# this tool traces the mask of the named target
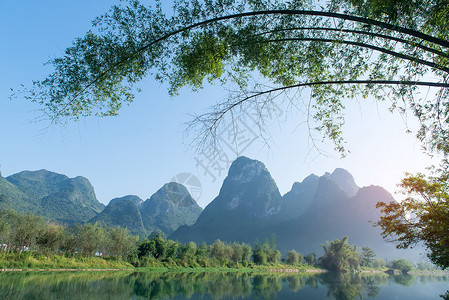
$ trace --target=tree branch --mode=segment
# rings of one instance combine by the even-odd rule
[[[449,74],[449,68],[439,65],[438,64],[421,59],[380,47],[364,43],[351,41],[334,39],[314,38],[282,38],[284,39],[279,39],[263,41],[261,43],[281,42],[292,41],[310,41],[332,43],[338,43],[357,46],[370,49],[391,55],[400,58],[404,59],[424,65],[429,66],[429,67],[443,71]]]
[[[136,55],[146,50],[155,44],[165,40],[180,33],[189,31],[189,30],[217,22],[233,19],[257,16],[276,15],[292,15],[297,16],[301,15],[312,16],[319,16],[357,22],[377,26],[381,28],[387,29],[406,34],[443,47],[449,48],[449,41],[443,40],[423,33],[418,31],[395,25],[384,22],[362,17],[339,13],[321,11],[299,10],[265,10],[263,11],[257,11],[234,14],[208,19],[173,31],[161,37],[149,42],[121,60],[115,63],[100,74],[71,98],[61,110],[56,114],[55,118],[61,114],[66,108],[82,94],[93,85],[103,79],[103,77],[119,66],[136,57]]]
[[[294,88],[322,85],[347,84],[370,84],[393,85],[426,86],[430,87],[434,87],[449,88],[449,83],[426,82],[414,81],[400,81],[378,80],[338,80],[336,81],[319,81],[306,83],[302,83],[288,86],[280,87],[256,93],[252,95],[246,97],[236,102],[225,108],[225,109],[218,113],[210,127],[210,129],[214,128],[219,120],[223,118],[225,114],[232,110],[236,107],[251,99],[267,94],[279,91],[282,91]]]
[[[288,31],[305,30],[309,30],[328,31],[349,33],[356,34],[366,35],[383,39],[388,40],[395,41],[409,45],[417,47],[425,51],[441,56],[449,58],[449,54],[443,52],[436,49],[425,46],[425,45],[401,38],[387,35],[378,33],[358,30],[348,29],[344,29],[321,27],[294,27],[292,28],[280,29],[263,32],[255,35],[255,36],[259,36],[272,33]]]

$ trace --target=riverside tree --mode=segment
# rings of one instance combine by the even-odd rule
[[[352,247],[347,243],[348,237],[343,237],[341,241],[337,239],[331,242],[326,241],[326,244],[322,245],[324,251],[324,255],[320,259],[321,265],[325,268],[332,271],[339,272],[345,272],[353,270],[358,269],[360,265],[360,259],[356,250],[356,246]]]
[[[365,247],[367,246],[363,247],[362,246],[362,251],[360,254],[360,262],[362,266],[371,267],[373,266],[375,256],[376,256],[375,252],[369,247]]]
[[[413,268],[412,264],[405,259],[396,259],[391,262],[391,268],[396,269],[400,271],[404,274],[406,274],[412,270]]]
[[[449,144],[449,82],[449,0],[412,1],[366,0],[293,1],[273,0],[174,0],[172,14],[165,15],[160,1],[155,1],[154,7],[142,5],[138,0],[127,0],[95,20],[92,29],[83,37],[76,39],[63,55],[48,62],[55,68],[52,73],[23,91],[26,98],[41,104],[44,112],[52,122],[58,123],[93,115],[100,116],[116,116],[123,105],[132,102],[139,82],[147,76],[169,84],[169,95],[176,95],[185,85],[195,90],[201,89],[205,81],[227,85],[232,91],[226,99],[194,118],[191,129],[199,134],[202,146],[215,141],[215,132],[248,106],[258,111],[259,123],[263,124],[264,111],[283,99],[295,107],[306,110],[305,121],[310,123],[334,144],[336,150],[343,156],[346,152],[342,131],[345,102],[357,98],[373,97],[380,101],[391,100],[391,109],[405,114],[410,111],[422,124],[417,134],[427,151],[443,153],[443,160],[438,175],[442,183],[447,184]],[[384,233],[394,233],[394,229],[385,224]],[[388,207],[391,212],[400,213],[401,207]],[[418,93],[421,86],[426,88],[426,93]]]
[[[399,248],[414,247],[418,242],[423,242],[430,251],[428,256],[433,263],[443,268],[449,268],[449,193],[447,183],[447,178],[437,177],[426,178],[423,174],[412,175],[408,174],[402,181],[400,186],[408,197],[400,203],[396,202],[385,203],[381,202],[376,205],[380,207],[383,214],[377,223],[382,229],[382,235],[386,238],[396,242]]]
[[[287,254],[286,262],[289,264],[293,265],[301,263],[303,263],[304,258],[303,257],[301,254],[294,250],[290,250]]]

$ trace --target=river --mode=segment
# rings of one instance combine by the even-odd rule
[[[442,299],[440,295],[445,294],[449,287],[449,276],[413,276],[409,275],[391,276],[384,274],[334,274],[330,273],[320,274],[286,274],[276,273],[268,274],[232,272],[110,272],[6,272],[0,273],[0,299],[46,299],[91,299],[95,300],[108,299],[339,299],[349,300],[354,299]]]

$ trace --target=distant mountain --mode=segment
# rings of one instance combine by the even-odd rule
[[[0,209],[11,209],[21,212],[30,212],[43,216],[49,220],[68,224],[90,222],[96,222],[109,226],[120,226],[126,228],[133,234],[138,235],[143,238],[154,232],[161,232],[167,235],[172,234],[180,225],[190,225],[194,224],[202,210],[183,185],[173,182],[166,184],[147,200],[143,201],[137,196],[128,195],[124,197],[112,199],[106,207],[97,200],[94,189],[88,180],[81,176],[70,178],[64,175],[44,170],[37,171],[24,171],[4,178],[0,175]]]
[[[367,246],[375,250],[378,256],[391,258],[405,256],[415,259],[419,259],[419,251],[397,250],[393,244],[385,242],[380,235],[380,228],[373,227],[373,223],[378,220],[380,214],[375,206],[378,201],[388,202],[395,201],[387,191],[377,186],[361,187],[354,197],[344,197],[339,192],[336,185],[332,186],[331,181],[321,176],[314,203],[299,217],[277,225],[273,230],[278,240],[278,244],[283,252],[294,249],[306,254],[312,252],[321,253],[321,245],[327,240],[340,239],[344,236],[348,236],[350,244],[355,244],[360,247]]]
[[[166,184],[148,199],[144,202],[138,196],[127,196],[111,200],[107,207],[99,214],[90,220],[90,222],[97,222],[109,226],[120,226],[126,228],[133,234],[137,234],[142,238],[147,236],[153,232],[161,232],[167,235],[172,234],[180,225],[193,225],[202,211],[202,210],[183,185],[173,182]]]
[[[313,174],[305,178],[301,183],[297,182],[294,183],[291,190],[283,196],[283,208],[281,212],[280,216],[283,220],[287,220],[297,218],[306,212],[309,207],[311,206],[314,201],[315,194],[318,187],[319,177]]]
[[[190,226],[182,226],[170,237],[183,242],[191,240],[199,242],[204,242],[211,243],[218,238],[229,241],[237,240],[242,241],[255,241],[255,231],[262,232],[264,228],[272,226],[274,218],[272,217],[278,215],[281,209],[282,197],[273,179],[263,163],[244,157],[240,157],[231,164],[227,177],[224,181],[219,194],[203,211],[194,225]]]
[[[349,197],[352,197],[356,195],[359,189],[359,188],[356,184],[353,177],[348,171],[341,168],[336,168],[332,174],[327,173],[323,176],[327,177],[333,181],[337,184],[339,188],[346,192]]]
[[[66,176],[45,170],[37,171],[24,171],[10,176],[6,178],[0,177],[0,194],[9,207],[20,212],[32,212],[41,215],[50,220],[54,220],[64,223],[85,222],[93,217],[103,210],[104,206],[96,198],[94,190],[89,181],[83,177],[70,178]]]
[[[40,211],[40,205],[38,199],[32,199],[18,188],[18,187],[14,185],[6,179],[0,176],[0,209],[9,208],[13,208],[19,211]]]
[[[185,186],[175,182],[171,182],[166,184],[141,205],[141,213],[145,228],[150,232],[158,229],[168,236],[168,235],[172,233],[181,225],[193,225],[203,210],[191,196]]]
[[[383,188],[374,186],[359,188],[355,183],[352,175],[344,169],[337,169],[320,177],[312,174],[300,182],[294,183],[290,192],[281,197],[276,184],[265,167],[261,162],[240,156],[231,166],[219,194],[204,210],[192,226],[182,226],[169,237],[182,242],[193,241],[197,243],[205,242],[210,243],[217,239],[231,242],[235,240],[252,244],[256,240],[262,241],[275,235],[277,246],[285,255],[292,248],[304,254],[315,252],[319,254],[323,251],[320,246],[326,241],[348,236],[351,244],[371,247],[382,257],[402,257],[406,256],[417,259],[420,251],[396,250],[394,245],[386,242],[380,237],[380,229],[372,226],[374,221],[378,220],[379,213],[375,206],[378,201],[388,202],[396,200]]]
[[[144,226],[140,212],[139,207],[143,201],[137,196],[130,195],[119,198],[112,199],[103,211],[96,216],[92,218],[89,222],[93,223],[97,222],[100,224],[108,226],[119,226],[128,229],[130,233],[134,235],[138,235],[143,238],[147,236],[147,231]]]

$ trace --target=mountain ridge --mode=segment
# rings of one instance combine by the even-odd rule
[[[202,210],[184,186],[178,183],[172,182],[166,184],[148,199],[144,201],[137,196],[131,195],[113,199],[105,206],[97,200],[94,189],[87,178],[80,176],[70,178],[65,175],[41,169],[36,171],[22,171],[5,178],[0,175],[0,209],[12,209],[23,213],[30,212],[42,216],[48,220],[70,225],[76,223],[95,222],[109,226],[120,226],[126,228],[132,233],[144,238],[153,232],[161,232],[168,235],[182,225],[190,225],[194,223]]]
[[[0,182],[4,183],[0,187],[0,193],[5,198],[9,199],[9,207],[20,212],[26,212],[30,211],[43,216],[47,219],[69,224],[79,222],[85,222],[103,210],[104,206],[97,200],[94,189],[89,180],[81,176],[70,178],[67,176],[43,169],[35,171],[23,171],[12,175],[5,178],[1,177]],[[8,186],[5,181],[11,184]]]
[[[383,240],[379,228],[372,225],[380,215],[375,206],[378,201],[389,202],[395,200],[386,190],[379,186],[358,187],[352,175],[346,170],[339,168],[322,176],[311,174],[301,182],[295,182],[290,191],[281,196],[274,180],[265,166],[261,162],[240,156],[231,166],[218,195],[204,210],[193,225],[179,227],[169,238],[183,242],[193,241],[198,244],[203,242],[211,243],[218,239],[229,242],[237,241],[251,244],[275,236],[278,249],[285,254],[292,248],[305,254],[323,251],[319,246],[326,241],[349,236],[351,243],[372,248],[380,255],[400,257],[407,256],[414,258],[419,257],[419,251],[397,250],[394,245]]]

